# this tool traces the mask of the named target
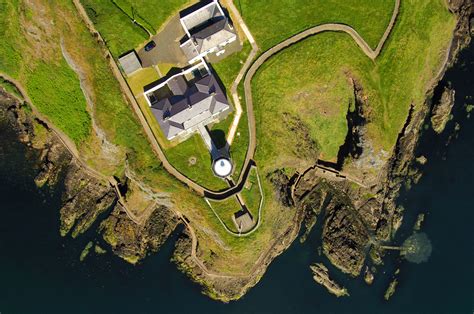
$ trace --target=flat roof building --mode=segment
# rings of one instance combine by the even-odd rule
[[[135,51],[132,51],[122,56],[118,60],[123,70],[127,76],[131,75],[132,74],[138,70],[142,68],[141,63]]]

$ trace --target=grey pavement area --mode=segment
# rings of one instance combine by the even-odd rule
[[[175,15],[158,34],[152,37],[152,40],[156,42],[156,47],[147,52],[143,48],[138,51],[138,54],[142,62],[142,67],[149,67],[161,63],[178,65],[182,67],[187,65],[187,59],[179,46],[179,42],[185,33],[179,20],[179,16]]]

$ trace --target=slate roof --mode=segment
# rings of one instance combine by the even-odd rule
[[[215,78],[211,73],[191,85],[187,85],[187,89],[183,92],[178,88],[178,94],[173,91],[173,88],[168,85],[173,93],[169,98],[162,99],[152,104],[151,110],[161,127],[166,137],[170,139],[182,132],[225,110],[230,108],[226,97]],[[184,82],[184,77],[180,77]]]
[[[213,2],[203,9],[200,7],[192,8],[195,6],[186,9],[186,13],[181,12],[181,20],[190,36],[184,36],[180,42],[182,49],[189,61],[202,53],[214,48],[236,36],[236,34],[228,19],[220,12],[218,2]]]
[[[201,1],[196,4],[189,7],[185,9],[180,12],[180,18],[188,30],[189,31],[213,18],[217,17],[222,16],[221,12],[218,7],[219,5],[218,3],[212,0],[204,0],[206,1]]]

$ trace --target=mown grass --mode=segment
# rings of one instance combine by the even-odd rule
[[[255,168],[251,170],[248,178],[244,188],[241,193],[241,198],[242,196],[243,201],[256,221],[258,214],[258,210],[260,206],[260,203],[262,196],[259,188],[256,169]]]
[[[363,1],[355,0],[274,0],[266,1],[244,0],[235,0],[236,5],[261,49],[264,51],[287,38],[301,31],[314,26],[327,23],[340,23],[349,25],[357,30],[370,46],[376,47],[390,20],[394,6],[394,0],[367,0]]]
[[[212,67],[215,71],[227,90],[228,95],[230,98],[230,88],[233,82],[237,76],[242,67],[251,51],[251,46],[249,42],[245,41],[242,46],[242,50],[227,57],[219,62],[212,64]]]
[[[127,77],[127,80],[131,89],[133,93],[137,97],[144,92],[144,86],[148,85],[156,81],[160,78],[155,68],[150,67],[141,69],[135,73],[131,76]]]
[[[199,134],[194,134],[193,136],[173,147],[167,149],[165,153],[171,164],[179,171],[199,184],[212,190],[221,190],[228,187],[227,183],[223,180],[215,176],[212,171],[212,162],[210,153],[203,140]],[[195,157],[195,164],[192,164],[191,159]]]

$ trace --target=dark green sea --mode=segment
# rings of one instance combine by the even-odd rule
[[[88,241],[98,238],[93,231],[75,240],[59,237],[59,212],[61,190],[37,189],[33,181],[34,175],[32,160],[25,148],[15,140],[15,134],[4,125],[0,125],[0,313],[290,313],[474,313],[474,233],[474,116],[469,118],[464,104],[474,104],[474,45],[460,55],[459,63],[447,73],[443,83],[450,84],[456,91],[456,102],[452,118],[443,134],[437,137],[431,129],[424,130],[417,155],[425,155],[429,161],[423,167],[424,175],[418,184],[402,192],[398,202],[406,208],[404,223],[396,238],[399,244],[411,234],[411,229],[418,213],[427,213],[423,229],[432,242],[433,250],[427,263],[415,264],[401,260],[396,252],[386,255],[384,268],[379,268],[373,286],[367,286],[361,278],[349,278],[330,268],[335,279],[348,288],[351,296],[337,299],[312,280],[309,265],[316,261],[328,262],[317,251],[321,226],[317,226],[303,245],[296,240],[290,248],[273,262],[260,282],[242,300],[225,304],[213,301],[200,293],[200,287],[189,280],[169,261],[177,233],[164,246],[159,253],[151,256],[138,266],[131,266],[109,253],[99,256],[92,252],[83,263],[79,261],[80,253]],[[389,302],[384,301],[383,294],[397,267],[401,270],[396,293]]]

